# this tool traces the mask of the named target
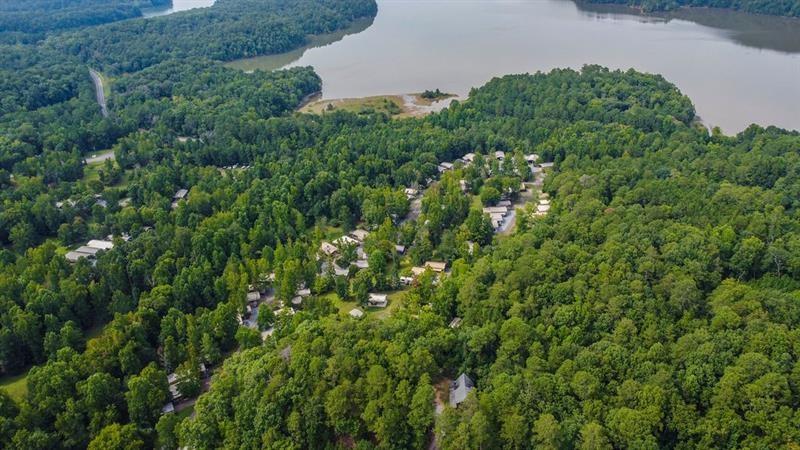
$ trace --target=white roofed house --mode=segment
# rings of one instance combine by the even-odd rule
[[[483,212],[490,215],[495,214],[501,214],[505,215],[508,211],[508,207],[504,206],[493,206],[491,207],[485,207],[483,208]]]
[[[539,155],[537,154],[527,154],[529,155],[525,155],[525,158],[528,163],[534,163],[539,159]]]
[[[346,236],[342,236],[334,241],[334,245],[339,246],[352,245],[356,245],[357,247],[360,243],[360,242],[352,237],[348,236],[344,235]]]
[[[353,238],[361,242],[364,242],[369,233],[368,231],[361,229],[355,229],[357,230],[353,230],[350,234]]]
[[[173,196],[173,201],[171,205],[172,209],[173,209],[177,208],[178,204],[178,202],[185,199],[188,194],[188,190],[183,188],[176,191],[176,192]]]
[[[76,250],[77,251],[70,251],[65,254],[65,258],[68,262],[75,263],[82,258],[90,259],[94,258],[94,254],[89,254],[80,252]]]
[[[385,308],[388,304],[388,296],[385,294],[370,293],[367,302],[368,306],[372,307]]]
[[[433,272],[439,273],[444,272],[446,268],[446,262],[428,261],[424,263],[425,268],[430,268]]]
[[[412,188],[405,188],[404,192],[407,197],[409,200],[415,197],[419,194],[419,190]]]
[[[320,246],[320,252],[323,254],[327,256],[332,256],[338,253],[339,249],[334,245],[330,243],[323,241]]]
[[[473,153],[467,153],[461,158],[465,161],[469,163],[471,163],[473,162],[475,158],[475,154]]]
[[[251,304],[259,302],[261,298],[261,293],[258,291],[253,290],[253,291],[248,292],[246,297],[247,303]]]
[[[495,158],[501,161],[503,161],[505,158],[505,153],[502,151],[495,151],[494,154]]]
[[[453,163],[449,162],[441,162],[439,165],[439,166],[442,170],[443,171],[447,171],[452,170],[454,166]]]
[[[106,240],[98,240],[94,239],[87,242],[86,246],[95,248],[103,250],[107,250],[112,249],[114,245],[112,241]]]
[[[87,244],[65,254],[65,259],[69,262],[74,263],[83,258],[94,260],[99,252],[112,249],[114,245],[113,242],[105,240],[98,240],[92,239]]]
[[[466,399],[470,391],[474,389],[474,381],[464,373],[461,373],[458,378],[451,383],[450,387],[449,402],[451,407],[456,407]]]

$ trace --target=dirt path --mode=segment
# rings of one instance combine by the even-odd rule
[[[104,90],[102,79],[98,72],[90,68],[89,71],[90,75],[95,86],[96,96],[97,101],[101,109],[101,113],[105,118],[109,115],[106,102]]]

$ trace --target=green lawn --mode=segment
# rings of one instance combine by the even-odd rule
[[[340,314],[348,315],[351,310],[357,307],[366,313],[366,316],[381,319],[388,317],[404,303],[408,290],[396,290],[388,293],[388,304],[386,308],[363,308],[353,301],[341,301],[336,294],[332,292],[321,296],[321,298],[328,298],[334,306],[337,307]]]
[[[14,401],[19,402],[24,398],[28,391],[27,382],[27,370],[25,373],[13,376],[5,376],[0,379],[0,388],[5,389]]]

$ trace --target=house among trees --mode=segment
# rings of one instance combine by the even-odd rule
[[[466,399],[470,391],[474,389],[474,382],[465,373],[461,373],[457,379],[450,383],[450,387],[449,402],[452,407],[456,407]]]
[[[461,158],[468,163],[472,163],[473,162],[475,158],[475,154],[473,153],[467,153]]]
[[[494,157],[500,161],[503,161],[505,158],[505,153],[502,151],[495,151],[494,155],[496,156]]]
[[[98,252],[101,251],[110,250],[113,246],[113,242],[104,240],[93,240],[88,241],[87,244],[65,254],[65,258],[68,262],[75,263],[80,259],[83,258],[94,260]]]
[[[188,189],[180,189],[176,191],[176,192],[173,196],[173,201],[171,205],[172,209],[176,209],[178,205],[178,202],[182,200],[186,197],[188,193]]]
[[[345,235],[346,236],[342,236],[333,242],[336,246],[355,245],[357,246],[361,244],[359,241],[349,236]]]
[[[330,256],[334,256],[338,251],[338,247],[330,243],[323,241],[320,246],[320,251],[325,255]]]
[[[429,268],[433,271],[437,273],[441,273],[445,271],[446,267],[446,262],[428,261],[427,260],[424,264],[424,268]]]
[[[415,197],[419,194],[419,190],[412,188],[405,188],[404,192],[408,200],[410,200]]]
[[[162,409],[162,414],[168,414],[173,413],[175,412],[174,405],[172,401],[170,401],[166,403]]]
[[[261,298],[261,294],[260,292],[255,290],[252,290],[247,293],[246,299],[248,304],[253,305],[257,303],[258,303]]]
[[[293,307],[298,307],[302,304],[303,298],[307,297],[311,295],[311,290],[307,288],[297,289],[295,296],[291,299],[291,303]]]
[[[350,316],[358,319],[363,317],[364,313],[364,312],[357,308],[355,308],[351,310],[350,309],[349,314]]]
[[[460,327],[462,320],[460,317],[454,317],[450,323],[449,324],[449,328],[454,329]]]
[[[388,304],[388,297],[386,294],[370,293],[367,302],[369,307],[385,308]]]
[[[363,243],[368,235],[369,235],[369,232],[365,230],[361,229],[356,229],[350,233],[351,236],[357,240]]]
[[[184,398],[179,388],[179,386],[183,380],[177,373],[170,373],[167,377],[169,387],[169,391],[173,402],[182,400]],[[200,380],[205,380],[208,376],[208,372],[206,366],[201,362],[198,366]]]

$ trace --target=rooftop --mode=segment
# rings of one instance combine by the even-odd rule
[[[451,383],[449,401],[451,406],[455,407],[466,399],[469,392],[474,388],[474,381],[463,372],[456,380]]]

